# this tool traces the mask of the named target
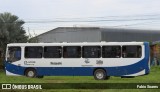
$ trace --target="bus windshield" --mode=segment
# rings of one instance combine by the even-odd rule
[[[7,60],[9,62],[13,62],[17,61],[21,59],[21,48],[19,47],[8,47]]]

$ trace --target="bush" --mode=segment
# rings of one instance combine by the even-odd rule
[[[3,61],[1,57],[0,60],[0,69],[3,69]]]

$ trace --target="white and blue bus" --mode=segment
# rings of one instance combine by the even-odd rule
[[[68,43],[65,42],[61,43],[12,43],[7,45],[5,65],[6,75],[24,75],[28,77],[36,77],[41,78],[44,76],[94,76],[95,79],[100,80],[108,79],[110,76],[131,77],[137,76],[144,75],[148,74],[150,69],[149,53],[149,43],[147,42],[92,42],[72,43]]]

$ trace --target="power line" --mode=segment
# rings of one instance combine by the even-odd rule
[[[156,14],[150,13],[152,14],[144,14],[130,15],[123,15],[115,16],[117,15],[109,16],[99,16],[85,17],[74,17],[70,18],[62,17],[57,18],[59,17],[54,17],[54,19],[61,19],[59,20],[64,19],[92,19],[92,18],[96,19],[99,18],[97,19],[104,18],[122,18],[135,17],[160,17],[160,14]],[[23,19],[26,20],[52,20],[50,19]]]
[[[25,19],[24,18],[25,22],[26,23],[50,23],[65,22],[112,22],[127,21],[139,21],[154,20],[159,20],[160,18],[160,14],[144,14],[142,15],[132,15],[116,16],[108,16],[92,17],[81,17],[77,18],[79,17],[75,18],[54,18],[54,20],[50,19],[27,19],[29,20]],[[0,22],[1,23],[14,23],[12,22]]]
[[[130,24],[126,24],[114,26],[112,27],[116,27],[129,26],[142,25],[145,25],[150,23],[151,26],[153,24],[157,21],[151,21],[147,22],[142,22]],[[160,24],[160,23],[159,22],[159,24]]]
[[[114,22],[127,21],[140,21],[153,20],[160,20],[160,17],[156,18],[141,18],[127,19],[106,19],[92,20],[57,20],[43,21],[25,21],[25,23],[51,23],[64,22]],[[13,22],[0,22],[1,23],[15,23]],[[17,21],[16,23],[18,23]]]

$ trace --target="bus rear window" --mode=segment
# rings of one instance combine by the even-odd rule
[[[40,46],[26,46],[25,49],[25,58],[42,58],[43,48]]]
[[[140,58],[142,54],[142,50],[141,46],[123,46],[122,49],[122,54],[123,58]]]

